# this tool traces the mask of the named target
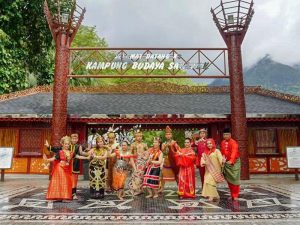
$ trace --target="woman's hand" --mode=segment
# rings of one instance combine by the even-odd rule
[[[223,166],[226,162],[226,157],[224,155],[222,158],[222,164]]]
[[[46,155],[47,154],[43,154],[43,160],[48,161],[48,159]]]

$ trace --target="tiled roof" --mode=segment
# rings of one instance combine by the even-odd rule
[[[230,114],[230,98],[229,93],[210,93],[188,94],[123,94],[91,93],[69,93],[68,102],[68,114],[78,116],[85,116],[92,117],[93,114],[104,114],[108,115],[119,114],[135,114],[142,115],[165,114],[202,114],[221,115]],[[0,117],[6,114],[21,114],[50,115],[52,112],[52,93],[40,93],[14,98],[0,102]],[[300,115],[300,104],[279,99],[274,97],[251,93],[246,93],[246,105],[247,115],[256,114],[270,114],[274,115],[279,114],[296,114]]]

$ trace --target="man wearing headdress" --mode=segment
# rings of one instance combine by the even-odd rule
[[[146,152],[148,148],[146,143],[143,142],[143,134],[141,130],[136,130],[134,133],[135,138],[133,143],[131,144],[131,148],[132,154],[136,156],[143,153],[145,150]]]
[[[205,167],[201,167],[200,164],[202,155],[204,152],[206,148],[207,134],[207,130],[205,128],[201,128],[199,131],[199,135],[200,137],[198,141],[193,143],[192,146],[197,148],[197,152],[196,150],[197,155],[196,164],[199,169],[200,179],[201,177],[202,188],[204,183]]]
[[[230,128],[225,128],[223,132],[223,139],[224,139],[221,143],[221,149],[222,155],[226,157],[226,162],[224,166],[224,176],[228,184],[231,194],[231,196],[233,200],[237,200],[239,195],[240,189],[240,173],[241,167],[240,160],[240,156],[238,144],[231,136],[231,132]]]
[[[142,188],[144,176],[149,156],[147,144],[142,141],[143,139],[143,134],[140,130],[136,130],[135,133],[135,139],[134,143],[131,144],[131,149],[133,157],[130,159],[132,160],[133,172],[128,185],[132,195],[138,195],[142,193]]]
[[[175,158],[175,154],[180,148],[175,140],[172,139],[172,130],[168,125],[165,129],[165,136],[166,140],[167,141],[162,144],[162,149],[164,160],[162,172],[162,176],[161,185],[159,192],[163,192],[166,180],[167,181],[172,181],[176,180],[177,183],[178,181],[178,175],[179,169],[177,165],[176,164]]]
[[[107,167],[108,171],[107,176],[107,190],[110,191],[112,190],[113,176],[113,168],[115,164],[116,160],[116,158],[113,153],[118,149],[120,148],[119,144],[116,140],[116,135],[113,131],[109,131],[108,136],[108,145],[107,143],[108,150]],[[113,157],[109,156],[112,154],[113,154]]]

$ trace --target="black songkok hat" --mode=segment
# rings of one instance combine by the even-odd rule
[[[223,133],[231,133],[231,129],[229,128],[224,128],[223,131]]]

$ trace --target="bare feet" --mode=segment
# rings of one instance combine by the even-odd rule
[[[152,197],[154,198],[158,198],[159,196],[157,194]]]
[[[74,194],[72,198],[74,199],[72,200],[78,200],[78,198],[76,194]]]
[[[215,200],[216,202],[220,200],[220,199],[221,198],[218,197],[214,198],[214,202]]]
[[[152,198],[154,196],[150,195],[148,195],[144,198]]]
[[[213,202],[214,198],[213,197],[209,197],[208,200],[209,202]]]

